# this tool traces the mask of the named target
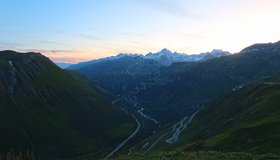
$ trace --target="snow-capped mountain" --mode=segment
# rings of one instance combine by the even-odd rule
[[[74,65],[72,65],[67,69],[79,69],[93,64],[97,64],[105,62],[121,61],[124,63],[129,63],[128,61],[132,59],[138,59],[137,63],[141,63],[143,61],[145,62],[149,60],[151,61],[155,61],[161,65],[167,66],[170,65],[175,62],[198,62],[205,61],[209,59],[218,58],[218,57],[230,55],[230,53],[225,51],[219,50],[213,50],[212,52],[208,52],[199,54],[188,55],[188,54],[173,52],[165,48],[160,51],[156,53],[151,53],[151,52],[146,55],[138,54],[129,54],[123,53],[119,54],[116,56],[112,56],[96,60],[94,60],[86,62],[82,62],[78,64]]]
[[[231,54],[230,52],[221,50],[219,49],[215,49],[211,52],[207,52],[206,54],[211,55],[215,57],[218,57],[227,56]]]
[[[224,56],[230,55],[230,53],[226,51],[218,50],[213,50],[212,52],[208,52],[199,54],[189,55],[182,53],[172,52],[167,49],[164,49],[159,52],[155,53],[150,53],[143,57],[146,59],[150,59],[155,60],[164,65],[169,65],[175,62],[195,62],[204,61],[209,59],[216,58]]]

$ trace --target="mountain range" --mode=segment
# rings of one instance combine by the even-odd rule
[[[138,57],[140,59],[153,60],[164,66],[168,66],[175,62],[199,62],[206,61],[206,60],[220,57],[230,55],[231,53],[229,52],[216,49],[210,52],[189,55],[184,53],[171,52],[171,51],[165,48],[160,51],[156,53],[151,53],[151,52],[145,55],[139,54],[129,54],[123,53],[116,55],[118,56],[113,56],[91,61],[86,62],[82,62],[78,64],[74,65],[70,65],[66,68],[74,70],[80,69],[94,64],[99,63],[113,61],[118,61],[119,59],[128,58]],[[62,63],[57,64],[63,67],[66,65]]]
[[[280,148],[279,143],[280,139],[279,134],[279,91],[280,82],[278,66],[280,51],[280,43],[257,44],[246,48],[236,55],[210,60],[201,64],[197,64],[198,66],[203,64],[209,66],[214,62],[217,68],[211,68],[204,72],[215,73],[220,67],[233,77],[236,75],[234,81],[240,78],[237,82],[239,82],[235,87],[226,89],[221,95],[213,97],[209,102],[198,108],[196,112],[191,116],[186,117],[181,121],[173,123],[173,126],[167,127],[163,131],[153,135],[138,145],[134,147],[134,152],[142,154],[145,158],[158,159],[170,159],[168,158],[183,159],[188,157],[191,159],[279,159]],[[187,74],[186,69],[181,68],[184,66],[189,70],[190,64],[176,64],[177,72]],[[125,156],[119,159],[142,159],[135,155]],[[213,91],[218,90],[218,85],[213,86],[204,86],[204,91],[209,88]],[[247,154],[248,153],[258,155],[272,153],[277,155],[263,155],[259,157]],[[177,135],[182,135],[174,139],[174,143],[170,143],[169,139]],[[201,151],[215,150],[220,152],[201,152]],[[221,85],[225,78],[217,84]],[[222,63],[224,67],[219,66],[218,63]],[[186,81],[181,84],[181,90],[183,90],[182,86]],[[228,69],[226,64],[232,69]],[[200,71],[197,67],[195,71]],[[180,124],[185,127],[180,128]],[[220,76],[226,76],[225,73]],[[222,152],[229,154],[220,154]],[[187,122],[185,118],[189,119]]]
[[[219,56],[213,59],[209,59],[204,61],[190,62],[176,62],[169,66],[163,65],[157,61],[143,58],[142,56],[134,55],[120,55],[116,57],[83,63],[69,67],[70,70],[76,70],[94,81],[101,86],[115,93],[140,104],[140,108],[144,107],[146,112],[153,117],[165,123],[176,120],[178,120],[186,115],[190,115],[202,106],[210,102],[215,97],[223,94],[237,87],[245,85],[252,82],[259,81],[263,78],[280,71],[280,59],[278,47],[279,43],[261,44],[251,46],[238,53],[226,56]],[[164,49],[160,54],[174,54]]]
[[[198,54],[189,55],[182,53],[173,52],[173,53],[167,49],[164,49],[159,52],[155,53],[149,53],[143,57],[146,59],[149,59],[154,60],[162,64],[163,65],[170,65],[175,62],[200,62],[205,61],[211,59],[229,55],[232,54],[226,51],[218,50],[216,50],[216,49],[210,52],[209,52]]]
[[[69,66],[65,69],[60,68],[46,57],[39,53],[19,53],[12,51],[0,51],[0,58],[0,142],[0,158],[12,148],[17,152],[32,150],[38,159],[105,159],[115,158],[120,159],[216,159],[224,160],[233,159],[280,159],[280,127],[280,100],[280,42],[275,43],[255,44],[244,49],[238,53],[232,54],[220,50],[194,55],[181,54],[164,49],[157,53],[150,53],[146,55],[132,54],[123,54]]]
[[[145,55],[152,58],[143,58],[143,56],[133,55],[120,55],[114,58],[103,59],[81,67],[76,65],[67,69],[75,69],[78,67],[77,71],[83,74],[116,95],[120,95],[125,104],[136,110],[142,109],[141,112],[158,121],[160,125],[166,128],[153,135],[146,141],[139,143],[139,148],[135,147],[134,152],[144,153],[159,150],[165,150],[169,151],[178,148],[178,147],[184,151],[216,150],[225,152],[234,151],[238,152],[243,151],[254,153],[274,153],[278,154],[279,148],[277,144],[279,137],[275,135],[278,131],[276,128],[278,111],[277,92],[278,81],[274,82],[269,82],[268,78],[280,72],[280,42],[275,43],[255,44],[244,49],[239,53],[226,55],[199,61],[176,62],[167,65],[162,59],[156,59],[162,55],[170,55],[174,54],[165,49],[158,53]],[[168,129],[170,125],[178,122],[185,123],[188,128],[183,131],[175,130],[174,134],[181,134],[180,138],[169,144],[168,136],[172,136],[172,127]],[[273,105],[269,108],[266,107],[271,100]],[[254,98],[253,91],[259,96]],[[189,123],[185,120],[186,116],[189,117]],[[263,96],[263,101],[259,102],[254,100],[262,99]],[[267,127],[264,134],[263,127]],[[247,129],[253,126],[256,127],[253,129]],[[224,123],[218,123],[220,119]],[[191,118],[194,113],[198,114]],[[159,139],[155,142],[153,139]]]

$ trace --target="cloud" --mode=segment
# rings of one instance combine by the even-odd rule
[[[74,36],[78,36],[77,35],[79,36],[82,38],[89,40],[103,40],[105,39],[97,36],[94,36],[90,34],[78,34],[76,35],[73,35]]]
[[[52,50],[37,49],[20,49],[20,51],[25,52],[33,52],[46,53],[59,54],[72,53],[76,53],[80,51],[78,50],[72,50],[60,49],[56,50],[58,49],[53,50],[51,49]]]
[[[63,45],[63,43],[59,42],[46,40],[41,40],[43,41],[39,41],[46,44],[57,45]]]
[[[69,38],[74,38],[76,39],[77,37],[87,40],[93,40],[100,41],[105,40],[105,38],[100,36],[96,36],[91,33],[82,32],[78,32],[62,31],[55,31],[54,33],[59,35],[68,37]]]
[[[68,50],[62,49],[56,50],[52,50],[34,49],[21,49],[16,51],[23,52],[33,52],[40,53],[46,56],[52,60],[52,61],[57,62],[73,63],[77,63],[83,61],[85,61],[90,59],[91,58],[83,55],[83,52],[79,50]],[[81,56],[82,54],[83,56]]]
[[[60,63],[68,63],[75,64],[80,62],[84,62],[89,60],[88,58],[84,58],[72,57],[50,57],[50,58],[53,62]]]
[[[3,50],[11,50],[15,49],[20,46],[24,46],[24,44],[20,43],[16,43],[12,42],[14,43],[4,42],[0,42],[0,49]]]
[[[183,5],[182,1],[174,0],[141,0],[142,1],[138,0],[137,1],[145,3],[145,4],[150,6],[161,11],[178,16],[191,16],[191,14],[184,6],[186,5]]]

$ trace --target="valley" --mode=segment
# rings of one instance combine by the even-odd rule
[[[0,0],[0,160],[280,160],[280,21],[280,0],[118,0]]]
[[[111,92],[117,96],[116,100],[112,102],[113,104],[120,103],[123,108],[136,116],[143,123],[138,134],[131,143],[126,144],[127,146],[120,151],[120,155],[125,154],[129,156],[134,154],[147,155],[164,150],[171,150],[178,148],[189,150],[193,150],[194,146],[200,150],[200,144],[204,139],[197,135],[192,135],[194,131],[193,125],[200,121],[204,118],[198,118],[208,107],[215,99],[231,93],[238,94],[249,86],[261,84],[268,85],[275,87],[279,84],[277,80],[272,82],[265,80],[270,77],[280,72],[279,59],[280,61],[280,49],[279,42],[267,44],[257,44],[246,48],[239,53],[219,57],[199,62],[181,62],[172,64],[168,66],[157,60],[143,58],[137,55],[127,55],[123,54],[120,56],[84,63],[79,68],[79,64],[68,69],[78,68],[77,71],[83,74]],[[106,64],[106,68],[94,71],[94,69]],[[201,132],[201,134],[210,134],[209,130]],[[166,50],[162,50],[163,54],[171,54]],[[209,118],[208,122],[202,121],[206,124],[212,122]],[[201,128],[205,128],[205,124],[200,124]],[[268,60],[268,57],[273,57],[273,59]],[[120,74],[110,74],[118,72]],[[186,138],[190,136],[194,139]],[[247,66],[245,70],[243,66]],[[214,124],[220,122],[213,122]]]
[[[32,149],[35,155],[43,159],[61,159],[68,160],[91,159],[104,159],[133,158],[137,159],[136,154],[141,157],[178,155],[191,156],[188,152],[193,151],[198,154],[203,151],[202,156],[212,150],[223,152],[227,158],[229,152],[235,152],[237,157],[242,152],[259,155],[269,153],[279,155],[278,116],[279,111],[278,105],[280,62],[280,42],[265,44],[257,44],[246,48],[239,53],[211,58],[204,61],[179,62],[168,65],[160,61],[135,55],[124,54],[117,56],[71,66],[64,70],[59,68],[47,58],[38,53],[19,53],[12,51],[2,51],[0,55],[1,74],[0,83],[2,105],[0,121],[3,127],[1,134],[3,144],[0,148],[1,153],[7,152],[10,148],[4,146],[12,146],[17,151]],[[154,55],[164,54],[166,56],[174,53],[164,50]],[[11,140],[17,136],[17,141]],[[167,155],[161,153],[167,151]]]

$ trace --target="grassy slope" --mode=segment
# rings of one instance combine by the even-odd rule
[[[173,152],[158,152],[143,156],[144,155],[140,155],[124,156],[117,159],[120,160],[269,160],[279,160],[280,158],[279,156],[270,154],[262,155],[254,155],[246,153],[231,153],[213,152],[215,151],[207,152],[189,152],[175,151]]]
[[[133,119],[121,111],[114,107],[104,99],[102,94],[97,88],[81,77],[75,76],[71,73],[60,69],[45,57],[35,53],[20,54],[8,51],[0,52],[0,102],[1,106],[0,111],[0,139],[1,143],[0,148],[0,152],[5,153],[12,147],[18,150],[25,150],[32,147],[32,143],[37,154],[42,157],[53,158],[63,158],[91,152],[99,151],[105,148],[104,152],[111,148],[112,144],[116,144],[127,136],[133,130],[134,126]],[[12,61],[16,71],[15,73],[16,81],[14,88],[14,94],[9,91],[12,85],[13,78],[13,69],[8,61]],[[119,128],[126,128],[126,132],[119,132]],[[111,129],[117,134],[110,134]]]
[[[280,153],[280,95],[280,85],[276,84],[271,85],[267,84],[260,84],[256,85],[251,85],[237,91],[224,96],[216,100],[211,104],[203,109],[192,122],[185,133],[181,143],[190,143],[186,147],[187,150],[191,150],[212,149],[226,151],[245,151],[257,153]],[[279,79],[273,82],[280,82]]]

